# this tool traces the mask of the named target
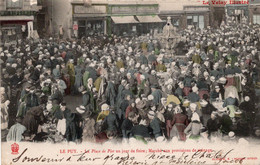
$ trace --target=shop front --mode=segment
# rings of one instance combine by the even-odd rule
[[[233,17],[237,22],[241,22],[245,17],[247,22],[248,22],[249,18],[249,14],[248,5],[246,4],[227,4],[226,7],[226,9],[228,16]]]
[[[11,11],[3,11],[5,12],[1,12],[0,21],[0,40],[1,45],[5,46],[9,46],[13,44],[16,44],[19,39],[23,39],[29,37],[33,37],[34,30],[34,22],[33,24],[34,18],[34,12],[18,11],[17,12]]]
[[[190,5],[192,6],[183,6],[183,8],[177,8],[179,9],[174,11],[166,10],[167,11],[162,10],[160,13],[160,18],[165,21],[166,21],[169,16],[170,16],[172,25],[177,28],[177,30],[185,29],[186,28],[190,26],[194,26],[194,27],[202,29],[209,25],[209,7],[207,6],[196,6]]]
[[[202,29],[208,26],[209,24],[209,7],[207,6],[184,6],[185,15],[186,19],[186,27],[193,26],[196,28]]]
[[[137,26],[139,22],[136,20],[134,16],[113,16],[111,17],[112,23],[112,34],[117,35],[125,35],[123,36],[130,35],[136,35],[137,33]]]
[[[152,3],[144,3],[126,4],[122,3],[120,4],[109,4],[108,7],[108,34],[122,35],[126,36],[135,35],[140,35],[149,33],[152,35],[162,29],[163,25],[163,21],[159,18],[158,13],[158,4]]]
[[[93,36],[93,35],[98,36],[106,34],[106,18],[107,20],[106,13],[106,4],[93,4],[90,6],[86,6],[82,4],[78,4],[72,3],[73,7],[73,27],[77,26],[76,30],[74,27],[73,32],[74,36],[78,38],[84,37]]]
[[[250,22],[253,24],[260,24],[260,2],[256,3],[257,2],[251,2],[249,8],[249,14]]]

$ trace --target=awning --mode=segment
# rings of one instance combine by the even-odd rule
[[[133,17],[135,16],[115,16],[111,17],[115,24],[121,24],[136,23],[140,23]]]
[[[0,21],[30,21],[34,20],[34,16],[0,16]]]
[[[137,16],[138,19],[140,23],[154,23],[165,22],[161,20],[158,15],[154,15],[156,16]]]

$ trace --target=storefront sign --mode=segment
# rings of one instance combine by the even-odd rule
[[[78,30],[78,25],[76,24],[73,25],[73,30]]]
[[[113,14],[131,14],[136,13],[136,6],[113,6],[111,12]]]
[[[138,5],[131,5],[127,6],[111,6],[111,14],[134,14],[132,13],[141,14],[151,14],[158,13],[158,5],[146,5],[148,6],[140,5],[142,6]]]
[[[92,13],[96,14],[97,13],[106,13],[106,6],[92,6],[88,7],[82,6],[74,6],[74,13],[77,14],[84,14],[88,13],[86,14]]]
[[[203,7],[205,6],[185,6],[184,9],[186,11],[194,11],[192,12],[197,11],[209,11],[209,7],[207,6]]]
[[[137,13],[140,14],[145,14],[154,13],[158,13],[159,7],[158,9],[158,5],[154,5],[152,6],[143,6],[137,7]]]

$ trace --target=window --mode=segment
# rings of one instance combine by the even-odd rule
[[[199,28],[202,29],[204,28],[204,16],[199,16]]]
[[[6,7],[7,9],[16,8],[22,8],[23,4],[23,0],[7,0],[6,3],[7,1]]]
[[[192,16],[187,16],[187,25],[190,26],[188,25],[193,25],[198,28],[203,29],[204,27],[204,16],[202,15],[194,15]]]
[[[253,24],[260,24],[260,15],[253,15]]]
[[[173,18],[172,21],[172,25],[176,27],[179,27],[179,18]]]
[[[187,25],[193,25],[193,21],[192,16],[187,16]]]

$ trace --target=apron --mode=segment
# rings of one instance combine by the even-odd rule
[[[60,119],[57,124],[57,131],[63,135],[65,135],[66,129],[66,119]]]

